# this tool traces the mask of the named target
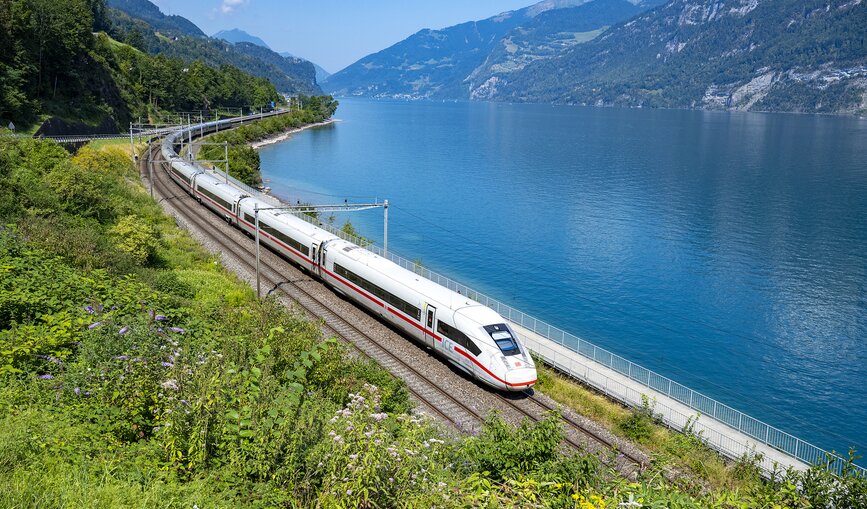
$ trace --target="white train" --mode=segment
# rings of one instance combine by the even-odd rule
[[[435,351],[464,372],[488,385],[501,390],[518,391],[528,389],[536,383],[537,375],[533,359],[514,331],[498,313],[483,305],[420,276],[386,259],[313,225],[289,212],[263,209],[259,214],[260,241],[347,297]],[[255,210],[272,207],[178,156],[175,147],[186,131],[167,136],[162,142],[162,154],[169,163],[168,171],[172,179],[200,202],[243,231],[255,235]]]

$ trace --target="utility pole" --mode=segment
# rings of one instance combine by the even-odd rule
[[[192,133],[190,114],[188,112],[187,116],[188,144],[188,158],[191,162],[193,159]]]
[[[259,212],[258,203],[255,203],[254,207],[255,223],[255,232],[256,254],[256,283],[257,299],[261,299],[260,280],[260,246],[259,223]]]
[[[131,156],[133,164],[135,164],[136,160],[135,159],[135,155],[133,137],[133,124],[134,123],[130,122],[129,131],[130,136],[130,140]]]
[[[225,169],[225,182],[228,183],[229,181],[229,169],[228,148],[228,142],[227,140],[224,144]]]
[[[384,234],[383,257],[388,259],[388,200],[386,199],[383,204],[384,214]]]
[[[334,205],[322,205],[318,206],[306,205],[275,207],[259,208],[257,203],[254,204],[254,218],[256,253],[256,276],[257,298],[261,298],[260,283],[260,241],[259,212],[265,210],[291,211],[298,212],[312,211],[314,210],[322,212],[329,211],[358,211],[381,207],[385,209],[386,224],[385,229],[385,246],[387,246],[387,209],[388,203],[387,200],[383,203],[363,204],[351,204],[347,203]],[[382,252],[385,256],[386,251]],[[315,259],[314,264],[318,263]]]
[[[148,160],[149,172],[150,194],[151,199],[153,199],[154,195],[153,169],[153,155],[152,151],[153,145],[149,143],[149,156]]]

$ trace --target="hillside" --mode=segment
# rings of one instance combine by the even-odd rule
[[[282,52],[276,53],[260,38],[256,36],[239,29],[231,29],[218,31],[212,37],[216,39],[221,39],[239,46],[246,44],[251,44],[268,50],[268,52],[256,52],[259,57],[282,68],[290,68],[292,73],[298,72],[305,77],[308,82],[313,79],[309,75],[307,67],[303,66],[304,62],[310,62],[313,66],[315,78],[317,85],[325,80],[331,74],[315,63],[306,59],[298,57],[288,52]],[[277,55],[289,61],[287,62],[280,62],[276,59]],[[255,52],[242,49],[245,53],[250,54]]]
[[[550,51],[561,51],[565,47],[582,42],[590,32],[601,29],[645,8],[620,0],[545,0],[523,9],[506,12],[484,20],[465,23],[439,30],[423,30],[384,50],[364,58],[329,77],[324,84],[325,88],[339,95],[443,99],[469,99],[469,88],[465,81],[472,76],[486,79],[503,67],[514,65],[512,54],[520,40],[524,45],[518,59],[533,60]],[[573,19],[579,23],[575,26],[568,26]],[[561,18],[566,22],[558,23]]]
[[[180,59],[150,55],[95,30],[110,24],[101,3],[90,0],[68,0],[64,3],[44,2],[36,0],[15,0],[16,17],[9,16],[3,9],[8,3],[0,3],[0,31],[11,36],[0,39],[0,120],[5,127],[11,120],[21,131],[33,131],[45,120],[53,116],[52,124],[70,132],[94,132],[125,131],[133,118],[145,118],[166,111],[206,110],[216,106],[263,106],[280,99],[275,87],[265,79],[251,76],[230,65],[213,68],[200,61],[186,62]]]
[[[623,0],[602,0],[559,2],[551,0],[485,20],[442,29],[422,31],[382,51],[362,59],[325,80],[324,88],[336,94],[380,97],[545,102],[579,104],[836,113],[867,112],[867,8],[861,0],[843,0],[836,2],[781,0],[674,0],[662,6],[662,0],[631,2]]]
[[[111,21],[113,37],[149,53],[179,58],[188,63],[200,60],[214,67],[232,65],[250,74],[267,79],[273,83],[280,92],[288,94],[317,95],[322,92],[315,80],[315,70],[312,64],[301,59],[286,59],[267,48],[245,42],[237,45],[222,39],[206,37],[199,29],[200,37],[171,31],[166,32],[158,27],[165,24],[164,18],[181,19],[191,24],[187,19],[176,16],[165,17],[156,6],[146,0],[112,0],[112,4],[119,8],[108,8],[108,15]],[[152,19],[156,19],[157,25],[150,24]],[[162,19],[152,13],[155,9]]]
[[[315,62],[310,61],[312,62],[315,70],[317,83],[322,84],[331,74],[333,74],[323,68]],[[278,53],[282,56],[286,58],[300,58],[286,51]]]
[[[632,17],[654,4],[647,2],[637,5],[624,0],[596,0],[579,6],[546,11],[536,16],[526,23],[512,30],[503,37],[495,47],[482,66],[478,67],[465,81],[468,86],[471,99],[486,99],[496,91],[496,84],[501,80],[521,71],[528,65],[532,63],[557,57],[575,46],[594,39],[612,25]]]
[[[202,30],[192,22],[181,16],[163,14],[157,6],[147,0],[107,0],[106,5],[111,8],[122,11],[135,18],[140,19],[147,23],[155,29],[167,35],[183,35],[195,37],[204,37],[206,36]]]
[[[228,30],[221,30],[211,36],[215,39],[221,39],[234,44],[245,42],[260,46],[264,48],[271,49],[262,39],[239,29],[232,29]]]
[[[285,57],[267,48],[248,42],[240,42],[233,45],[237,52],[260,61],[279,70],[292,80],[295,92],[307,95],[315,95],[321,91],[316,78],[316,69],[313,63],[304,59],[295,57]]]
[[[709,2],[674,0],[664,6],[611,29],[606,34],[555,59],[534,63],[497,85],[486,97],[497,100],[638,106],[843,113],[867,111],[867,10],[860,0],[832,3],[816,1],[772,0],[728,0]]]
[[[530,18],[525,9],[521,11],[510,12],[480,21],[470,22],[439,30],[425,29],[386,49],[362,59],[329,77],[325,83],[327,89],[339,95],[360,95],[378,97],[447,98],[462,97],[464,90],[463,79],[482,63],[500,39],[510,30]]]

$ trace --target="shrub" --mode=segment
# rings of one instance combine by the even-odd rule
[[[115,226],[111,228],[111,233],[115,241],[115,245],[119,250],[128,254],[139,264],[144,265],[154,254],[158,246],[158,238],[157,233],[152,226],[141,218],[135,215],[130,215],[122,218]]]

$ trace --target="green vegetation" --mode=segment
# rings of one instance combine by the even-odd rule
[[[374,241],[362,235],[356,229],[348,218],[340,228],[340,231],[347,235],[357,244],[363,247],[366,247],[373,244]]]
[[[107,14],[111,22],[110,35],[115,38],[150,54],[181,59],[188,64],[198,60],[212,67],[230,65],[252,75],[268,79],[282,93],[311,95],[322,94],[315,80],[315,69],[312,63],[302,59],[286,58],[268,49],[247,43],[234,44],[218,39],[206,37],[192,22],[180,16],[167,16],[162,14],[156,6],[146,0],[109,0]]]
[[[47,116],[55,116],[95,126],[100,124],[125,130],[129,120],[139,117],[146,118],[157,110],[206,110],[218,106],[265,106],[281,98],[273,85],[264,78],[254,78],[227,64],[216,70],[198,61],[186,64],[182,59],[148,55],[131,46],[119,43],[102,32],[93,33],[109,25],[103,0],[72,0],[61,2],[46,0],[2,0],[0,4],[0,32],[11,35],[0,38],[0,121],[4,127],[11,120],[23,132]]]
[[[240,181],[252,186],[261,185],[260,161],[258,153],[248,144],[275,134],[306,125],[323,121],[331,117],[339,104],[330,96],[313,96],[311,97],[301,97],[303,108],[287,114],[256,121],[231,130],[218,133],[206,137],[205,141],[212,143],[221,143],[228,142],[229,173]],[[198,158],[206,160],[217,160],[224,159],[225,149],[217,145],[204,145]]]
[[[150,200],[121,149],[84,147],[74,158],[53,142],[0,137],[0,361],[0,507],[502,507],[613,508],[632,501],[642,507],[742,509],[765,508],[867,507],[867,480],[848,475],[839,480],[817,468],[806,473],[782,472],[770,482],[758,481],[756,468],[744,460],[737,472],[750,482],[708,490],[699,483],[668,484],[654,465],[633,482],[619,477],[594,456],[565,452],[561,447],[562,432],[556,413],[541,422],[514,427],[492,414],[476,435],[453,437],[424,419],[413,416],[405,387],[377,366],[347,356],[343,345],[322,337],[318,325],[270,300],[257,301],[250,289],[225,271]],[[624,431],[650,442],[656,434],[651,402],[646,410],[632,416],[621,410]],[[554,387],[552,374],[542,372],[542,389]],[[589,398],[590,414],[609,411]]]
[[[770,507],[793,508],[824,507],[867,507],[867,482],[848,472],[843,481],[851,492],[843,505],[828,505],[827,494],[812,496],[806,485],[825,485],[825,489],[835,482],[830,474],[823,472],[822,464],[805,473],[777,472],[770,482],[761,478],[756,456],[743,457],[736,462],[726,461],[703,441],[701,435],[694,432],[694,419],[684,429],[676,432],[664,426],[654,410],[654,403],[645,397],[641,408],[628,409],[548,368],[540,367],[537,388],[555,400],[603,425],[614,434],[638,444],[650,454],[655,468],[671,467],[687,473],[698,482],[717,493],[730,504],[720,507],[745,507],[738,504],[750,503],[746,507]],[[850,466],[855,458],[850,451]],[[804,487],[801,491],[794,487]]]

